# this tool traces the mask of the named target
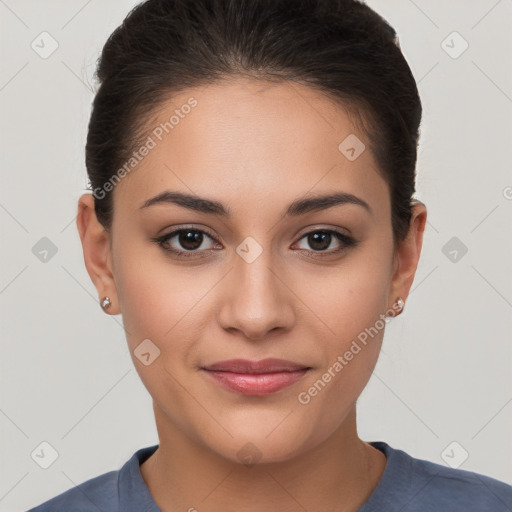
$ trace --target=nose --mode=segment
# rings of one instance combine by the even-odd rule
[[[223,282],[222,301],[218,320],[224,330],[242,333],[245,338],[253,341],[265,339],[269,334],[290,330],[295,319],[293,303],[294,294],[291,289],[290,277],[286,273],[282,265],[276,265],[272,258],[271,251],[264,250],[255,260],[249,263],[237,255],[235,256],[234,267]]]

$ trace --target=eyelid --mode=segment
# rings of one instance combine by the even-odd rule
[[[177,236],[182,232],[193,231],[203,234],[210,238],[214,244],[219,243],[216,237],[210,233],[208,229],[189,225],[184,225],[175,227],[167,233],[155,237],[151,237],[151,241],[157,244],[166,255],[173,258],[178,261],[180,260],[184,261],[199,261],[208,257],[211,252],[217,249],[210,249],[187,251],[182,249],[166,248],[164,244],[167,244],[173,238]]]
[[[345,234],[344,232],[338,229],[330,228],[314,228],[309,230],[299,237],[295,245],[299,243],[308,236],[314,233],[327,233],[336,239],[341,246],[340,248],[322,251],[318,251],[306,249],[302,249],[300,250],[316,257],[322,257],[333,256],[341,253],[352,247],[355,247],[359,242],[350,235]]]
[[[342,230],[351,231],[346,228],[322,227],[318,226],[308,226],[303,234],[294,236],[298,237],[292,247],[309,235],[320,232],[327,233],[335,237],[342,247],[335,249],[319,251],[304,249],[298,251],[305,252],[319,258],[337,255],[358,244],[358,241],[351,235],[345,234]],[[201,228],[191,225],[183,225],[173,229],[168,233],[151,238],[151,240],[161,246],[163,250],[170,254],[174,254],[178,258],[202,258],[204,254],[217,249],[208,249],[188,251],[177,249],[166,249],[163,245],[182,232],[193,231],[200,233],[207,236],[215,243],[220,244],[216,237],[206,228]]]
[[[312,232],[321,231],[331,231],[346,235],[348,237],[353,237],[352,232],[349,228],[339,226],[324,224],[320,224],[316,223],[318,224],[313,224],[300,229],[294,236],[297,237],[301,237]]]
[[[185,225],[174,228],[168,232],[151,239],[156,242],[161,241],[168,241],[183,232],[191,231],[200,233],[209,237],[212,241],[216,243],[220,243],[215,235],[212,234],[208,229],[200,227],[189,225]],[[185,252],[194,253],[205,252],[206,250],[201,251],[197,250],[195,251],[187,251]]]

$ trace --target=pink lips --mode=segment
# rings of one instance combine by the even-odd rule
[[[270,358],[258,361],[253,361],[238,359],[218,362],[201,368],[207,375],[223,387],[239,393],[251,395],[264,395],[279,391],[299,380],[310,368],[300,364],[280,359]]]

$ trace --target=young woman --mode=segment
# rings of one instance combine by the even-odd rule
[[[418,459],[382,441],[362,442],[356,428],[356,403],[377,362],[386,324],[404,308],[419,260],[426,217],[426,205],[413,198],[421,108],[417,87],[392,27],[365,4],[352,0],[150,0],[137,6],[107,40],[97,70],[100,86],[94,101],[86,147],[86,162],[92,193],[80,197],[77,220],[86,266],[106,314],[122,315],[133,363],[153,400],[159,445],[139,449],[121,469],[95,477],[31,510],[36,511],[202,512],[321,511],[512,511],[512,487],[496,479]]]

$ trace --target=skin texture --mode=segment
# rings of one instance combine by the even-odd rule
[[[198,103],[114,189],[114,219],[110,234],[97,222],[90,193],[80,197],[77,220],[86,267],[100,297],[109,296],[113,302],[107,313],[122,315],[133,363],[153,400],[160,447],[141,467],[141,473],[159,507],[165,511],[196,509],[200,511],[353,511],[363,504],[376,486],[385,468],[386,456],[358,438],[355,405],[376,364],[382,342],[383,328],[306,405],[299,402],[298,393],[307,391],[350,346],[357,335],[374,324],[401,296],[406,303],[420,254],[426,218],[425,204],[415,203],[407,239],[393,248],[390,195],[369,148],[351,162],[337,148],[350,133],[365,142],[365,138],[339,105],[312,88],[287,82],[271,83],[239,78],[205,87],[190,89],[166,101],[148,126],[155,127],[193,96]],[[269,357],[288,359],[313,368],[298,382],[268,396],[246,396],[219,387],[199,367],[221,360],[239,358],[258,360]],[[165,190],[185,192],[221,202],[232,211],[229,219],[190,210],[171,204],[159,204],[140,210],[141,203]],[[371,205],[371,214],[359,205],[345,204],[287,219],[281,215],[291,202],[302,197],[342,191],[356,195]],[[179,259],[150,239],[190,225],[213,235],[213,240],[205,235],[195,257]],[[337,229],[359,242],[334,255],[332,251],[345,245],[334,236],[323,251],[304,234],[325,229]],[[147,367],[132,353],[144,339],[150,339],[161,351],[159,356]],[[262,253],[249,264],[235,250],[248,235],[262,247]],[[238,454],[241,449],[258,461],[253,465],[245,465]],[[167,243],[178,250],[186,250],[177,235]]]

